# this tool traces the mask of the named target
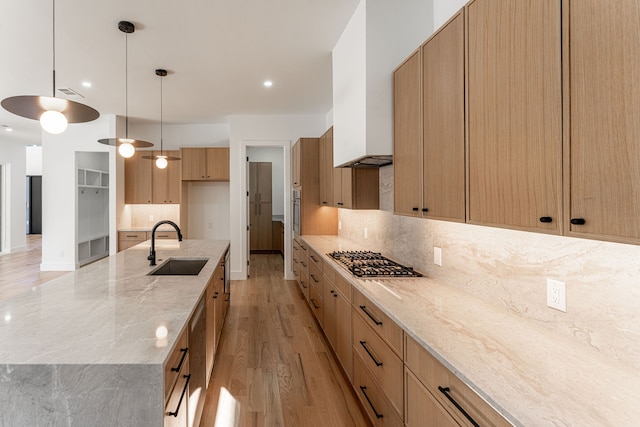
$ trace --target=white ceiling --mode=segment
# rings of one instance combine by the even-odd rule
[[[84,96],[68,98],[91,105],[102,114],[125,115],[125,35],[116,28],[119,21],[128,20],[136,24],[136,31],[128,36],[129,62],[129,117],[132,122],[160,122],[160,78],[153,73],[156,68],[166,68],[170,74],[163,79],[164,123],[215,123],[232,114],[326,114],[332,107],[331,51],[360,0],[56,0],[56,88],[71,88]],[[17,95],[52,95],[52,3],[46,0],[5,0],[0,8],[0,99]],[[29,143],[40,143],[40,128],[38,122],[16,116],[0,108],[0,125],[12,126],[11,138]],[[265,89],[262,84],[265,79],[273,80],[273,88]],[[94,86],[86,89],[80,84],[87,79]],[[56,90],[56,96],[67,97]]]

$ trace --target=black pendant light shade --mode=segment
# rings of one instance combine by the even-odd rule
[[[42,126],[47,132],[55,134],[63,132],[66,128],[68,123],[82,123],[92,121],[96,119],[100,116],[99,112],[93,108],[75,101],[55,97],[56,84],[55,75],[55,0],[52,0],[53,37],[52,40],[53,48],[52,97],[33,95],[15,96],[7,98],[1,101],[2,107],[8,111],[19,116],[40,121]]]
[[[160,154],[153,156],[143,156],[144,159],[156,160],[156,166],[161,169],[165,169],[167,165],[167,161],[173,161],[180,160],[180,157],[169,156],[165,155],[163,151],[163,102],[162,79],[169,73],[164,69],[156,69],[155,74],[160,77],[160,122]]]
[[[120,146],[124,144],[129,144],[134,147],[132,151],[130,146],[128,154],[125,150],[120,149],[120,154],[124,157],[130,157],[134,154],[134,150],[138,148],[142,148],[153,147],[153,143],[137,139],[129,138],[128,131],[128,41],[127,36],[135,31],[135,25],[128,21],[120,21],[118,24],[118,29],[125,34],[125,107],[126,111],[125,118],[126,123],[125,138],[106,138],[97,140],[99,143],[112,146]]]

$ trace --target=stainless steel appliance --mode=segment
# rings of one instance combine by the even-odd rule
[[[327,254],[337,261],[355,276],[364,278],[379,277],[422,277],[422,274],[409,267],[404,266],[381,255],[380,253],[368,251],[335,251]]]
[[[300,203],[301,199],[301,190],[294,189],[292,198],[293,200],[293,229],[296,234],[300,235],[301,226],[300,228],[301,207]]]

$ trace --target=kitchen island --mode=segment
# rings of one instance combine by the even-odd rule
[[[353,288],[364,295],[402,329],[405,336],[414,341],[436,359],[514,426],[637,426],[640,413],[637,403],[640,398],[640,374],[634,367],[625,365],[588,347],[547,330],[517,315],[480,300],[445,283],[425,277],[364,279],[356,278],[327,254],[334,251],[367,250],[362,245],[337,236],[318,236],[304,235],[301,239],[338,273],[351,284]]]
[[[143,243],[50,281],[28,292],[0,302],[0,400],[0,426],[53,425],[83,426],[96,425],[163,426],[164,413],[164,366],[204,294],[208,282],[229,246],[229,241],[173,240],[157,240],[156,245],[158,265],[168,258],[210,258],[197,276],[147,276],[154,269],[147,260],[149,242]]]

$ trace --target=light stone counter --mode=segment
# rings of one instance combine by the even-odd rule
[[[0,302],[0,426],[71,425],[75,426],[104,425],[162,426],[164,402],[163,379],[163,365],[205,290],[208,281],[229,245],[229,241],[171,240],[156,240],[157,265],[169,257],[210,258],[198,276],[146,276],[153,268],[146,259],[149,252],[149,242],[143,243],[48,282],[28,292]],[[168,329],[166,338],[156,338],[156,332],[161,327]]]
[[[404,330],[516,426],[637,426],[640,418],[640,373],[633,369],[548,331],[516,315],[481,301],[446,284],[428,278],[406,279],[357,279],[326,254],[335,250],[366,250],[367,248],[336,236],[303,236],[302,238],[343,276],[401,326]]]

